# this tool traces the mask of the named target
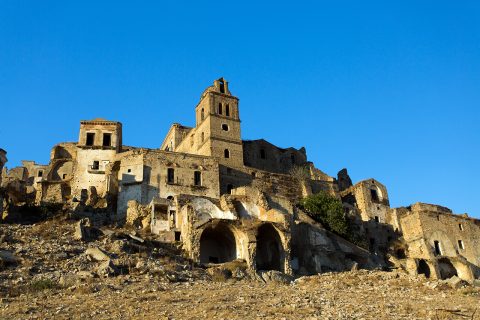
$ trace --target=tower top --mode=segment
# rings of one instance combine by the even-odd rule
[[[229,90],[228,85],[228,81],[226,81],[222,76],[220,79],[214,80],[213,85],[208,87],[201,95],[201,99],[203,99],[208,93],[213,92],[223,94],[230,96],[231,96],[231,92]]]

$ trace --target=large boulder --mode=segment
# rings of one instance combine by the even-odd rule
[[[269,283],[273,282],[278,283],[282,283],[287,284],[293,281],[295,279],[291,276],[283,273],[279,271],[274,270],[270,270],[268,271],[259,271],[259,275],[264,282]]]
[[[106,261],[110,259],[110,257],[102,250],[101,249],[92,247],[93,248],[88,248],[85,253],[90,257],[96,261]]]
[[[107,259],[109,260],[104,261],[96,268],[96,272],[99,276],[103,277],[107,277],[114,276],[118,274],[118,269],[112,261],[113,260]]]
[[[150,213],[149,209],[145,206],[141,205],[135,200],[129,200],[128,203],[126,220],[126,224],[136,227],[144,229],[148,228],[150,225]]]

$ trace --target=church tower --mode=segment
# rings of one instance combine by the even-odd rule
[[[196,130],[195,130],[197,149],[198,154],[215,157],[219,159],[221,165],[229,167],[238,167],[243,166],[243,151],[240,128],[240,122],[238,105],[239,99],[231,94],[229,90],[228,83],[223,77],[214,81],[213,86],[208,87],[203,93],[199,103],[196,108]]]

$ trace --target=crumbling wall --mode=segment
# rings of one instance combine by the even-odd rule
[[[140,149],[119,154],[115,159],[120,163],[117,175],[119,187],[117,215],[120,218],[125,215],[128,200],[134,199],[143,205],[147,205],[156,197],[165,199],[170,197],[174,198],[182,194],[207,197],[212,198],[219,198],[218,163],[216,160],[208,157],[186,154],[175,153],[156,150]],[[174,174],[169,178],[168,172],[170,168]],[[196,171],[201,181],[195,181]]]
[[[243,157],[245,166],[269,172],[278,173],[289,174],[292,169],[296,166],[304,166],[307,162],[306,150],[302,147],[301,149],[289,148],[280,148],[272,144],[265,140],[262,139],[258,140],[246,140],[242,141],[243,145]]]
[[[466,280],[471,280],[478,272],[478,267],[480,267],[480,254],[479,250],[480,238],[480,221],[463,216],[452,214],[450,209],[439,206],[419,203],[417,203],[406,209],[409,210],[400,217],[400,221],[401,231],[404,239],[408,245],[408,257],[411,261],[409,271],[413,273],[418,273],[420,260],[424,260],[428,265],[432,277],[436,278],[440,278],[444,277],[445,270],[442,269],[442,262],[452,264],[458,276]]]

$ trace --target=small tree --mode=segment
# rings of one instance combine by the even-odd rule
[[[312,217],[314,220],[323,224],[325,228],[342,236],[348,238],[348,232],[349,228],[346,216],[345,216],[342,204],[340,200],[324,191],[309,196],[301,200],[300,204],[310,217]]]

